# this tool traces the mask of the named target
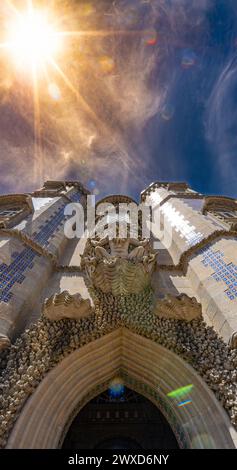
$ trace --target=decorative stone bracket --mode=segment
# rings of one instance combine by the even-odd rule
[[[82,260],[81,267],[85,270],[90,281],[95,288],[100,290],[104,293],[111,293],[115,296],[122,295],[138,294],[151,284],[151,275],[155,267],[156,261],[156,254],[152,252],[150,245],[148,240],[140,241],[136,239],[110,239],[107,237],[97,242],[94,240],[88,240],[87,245]]]
[[[154,308],[154,312],[158,317],[163,318],[170,318],[180,320],[184,320],[189,322],[197,318],[200,318],[202,314],[201,305],[194,297],[191,298],[185,294],[181,294],[175,297],[169,294],[167,294],[164,299],[157,301]]]
[[[72,295],[66,290],[59,294],[55,294],[48,299],[45,300],[43,308],[43,315],[49,319],[55,321],[60,320],[64,318],[76,319],[77,320],[89,316],[93,311],[90,300],[88,299],[83,299],[79,293]]]

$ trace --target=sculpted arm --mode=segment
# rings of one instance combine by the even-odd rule
[[[90,240],[91,245],[95,247],[99,246],[103,246],[107,244],[109,241],[108,236],[107,236],[102,239],[98,241],[94,240]]]

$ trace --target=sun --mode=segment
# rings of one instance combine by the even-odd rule
[[[9,32],[7,42],[9,52],[15,64],[25,69],[33,67],[39,69],[47,63],[50,59],[54,57],[59,50],[61,45],[60,36],[55,30],[48,20],[46,13],[41,12],[29,7],[27,11],[16,16],[9,26]]]

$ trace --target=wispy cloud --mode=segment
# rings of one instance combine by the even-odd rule
[[[209,28],[207,14],[213,7],[215,0],[152,0],[130,1],[126,0],[82,2],[59,0],[54,2],[58,15],[62,17],[62,26],[75,29],[82,25],[85,31],[108,31],[109,35],[85,36],[68,40],[66,53],[59,65],[83,100],[86,107],[52,69],[48,71],[48,81],[40,82],[40,150],[35,155],[32,105],[30,87],[22,84],[20,77],[12,76],[5,64],[0,91],[0,110],[9,109],[8,123],[0,119],[0,133],[1,145],[0,170],[4,187],[20,191],[32,186],[36,187],[42,184],[43,179],[75,177],[86,183],[92,178],[96,180],[101,192],[133,192],[141,190],[149,179],[170,175],[170,178],[181,177],[181,168],[186,166],[185,157],[181,158],[181,149],[177,149],[181,130],[185,140],[188,124],[186,118],[176,111],[177,98],[184,76],[192,66],[197,67],[196,57],[204,47]],[[218,80],[209,100],[207,134],[215,146],[219,160],[224,150],[228,163],[234,159],[235,135],[230,145],[228,133],[236,120],[234,107],[231,101],[236,72],[234,64],[229,64]],[[56,101],[50,97],[48,86],[55,82],[59,91]],[[151,122],[152,134],[146,131]],[[157,152],[153,151],[157,141]]]
[[[236,191],[237,179],[237,173],[236,169],[237,163],[237,53],[231,56],[227,62],[222,68],[217,79],[210,96],[207,104],[206,135],[215,159],[214,161],[220,177],[220,182],[223,186],[230,185],[229,190]]]

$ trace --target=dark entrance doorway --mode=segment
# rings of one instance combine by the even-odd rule
[[[177,442],[172,430],[164,417],[154,404],[143,396],[133,391],[128,388],[124,387],[123,392],[117,397],[113,396],[107,391],[101,394],[92,400],[81,410],[72,423],[64,440],[63,448],[68,449],[172,449],[178,448]]]

